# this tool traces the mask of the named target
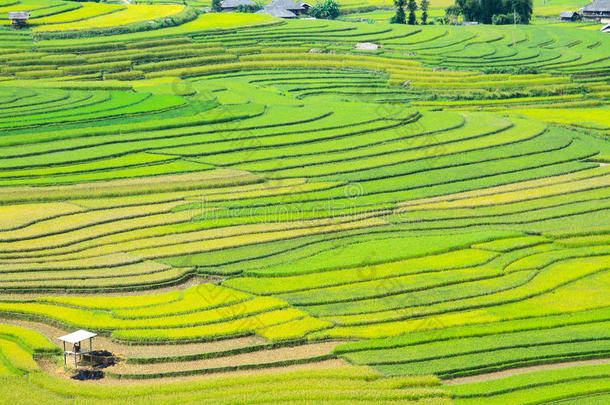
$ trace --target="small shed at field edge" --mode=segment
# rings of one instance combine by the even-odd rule
[[[27,11],[16,11],[14,12],[9,12],[9,18],[12,22],[12,25],[25,25],[30,17],[30,13]]]
[[[75,366],[76,368],[78,365],[78,357],[91,353],[92,349],[92,341],[94,337],[98,336],[97,334],[84,330],[79,330],[70,334],[59,337],[58,340],[63,341],[64,355],[64,364],[67,364],[67,356],[74,356]],[[81,342],[85,341],[89,339],[89,351],[81,350]],[[66,343],[73,344],[73,350],[67,350]]]
[[[221,8],[223,12],[231,12],[237,10],[240,6],[247,7],[256,7],[257,5],[254,1],[250,0],[223,0],[221,3]]]
[[[560,14],[560,20],[563,21],[577,21],[581,19],[582,18],[580,14],[576,12],[569,11],[565,11]]]

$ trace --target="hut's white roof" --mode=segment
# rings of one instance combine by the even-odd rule
[[[240,6],[256,6],[255,2],[251,0],[225,0],[221,2],[221,7],[224,8],[236,8]]]
[[[9,12],[9,19],[29,19],[30,15],[31,14],[27,11],[16,11],[14,12]]]
[[[293,0],[275,0],[269,4],[267,5],[274,8],[278,8],[290,11],[291,12],[296,10],[297,11],[301,11],[305,10],[304,4],[308,4],[307,3],[299,2],[298,3]]]
[[[60,340],[69,343],[73,344],[92,338],[97,336],[97,334],[84,330],[79,330],[75,332],[58,338]]]
[[[269,14],[275,17],[280,18],[295,18],[296,14],[290,11],[280,7],[272,3],[267,5],[263,8],[263,9],[257,12],[258,13],[262,14],[263,13]]]

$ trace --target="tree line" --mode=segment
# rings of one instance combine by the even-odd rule
[[[448,8],[446,12],[448,16],[452,16],[456,18],[461,15],[467,21],[474,21],[485,24],[527,24],[530,22],[533,11],[533,7],[532,0],[456,0],[455,5]]]
[[[532,0],[455,0],[455,4],[447,8],[445,21],[455,21],[461,15],[465,21],[471,21],[486,24],[495,24],[499,25],[516,23],[517,24],[529,24],[533,11],[533,7]],[[417,25],[416,12],[418,8],[422,11],[420,20],[421,24],[428,24],[428,14],[429,0],[420,0],[419,8],[416,0],[394,0],[396,14],[391,18],[391,23]]]
[[[394,4],[396,9],[396,14],[391,18],[390,22],[397,24],[407,24],[413,25],[417,24],[416,12],[418,7],[416,0],[394,0]],[[421,24],[427,24],[428,14],[429,0],[421,0],[419,7],[422,11],[421,20]],[[408,19],[405,12],[405,11],[405,6],[408,11]]]

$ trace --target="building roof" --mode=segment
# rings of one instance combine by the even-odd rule
[[[610,0],[594,0],[593,2],[587,5],[583,8],[583,11],[588,12],[610,12]]]
[[[270,6],[277,7],[290,11],[304,11],[305,9],[304,4],[307,4],[303,2],[296,2],[293,0],[275,0],[268,5]]]
[[[565,11],[560,14],[560,18],[571,18],[575,15],[579,15],[577,14],[579,13],[570,11]]]
[[[278,18],[297,18],[296,14],[288,10],[278,6],[271,3],[258,12],[259,13],[266,13]]]
[[[223,0],[221,3],[221,8],[236,8],[240,6],[256,6],[255,2],[251,0]]]
[[[9,12],[9,19],[29,19],[30,15],[30,12],[26,11],[17,11],[15,12]]]
[[[79,330],[70,334],[59,337],[58,339],[67,343],[74,344],[78,343],[80,342],[97,336],[97,334],[84,330]]]

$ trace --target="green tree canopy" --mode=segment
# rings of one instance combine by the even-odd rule
[[[533,7],[532,0],[456,0],[455,5],[447,9],[447,15],[455,15],[457,10],[458,15],[462,15],[465,21],[475,21],[486,24],[507,24],[515,22],[523,24],[528,24],[531,19]]]
[[[422,10],[421,21],[423,25],[427,24],[428,16],[429,0],[421,0],[420,5],[420,9]]]
[[[396,8],[396,14],[391,18],[390,23],[399,24],[405,24],[406,22],[406,18],[404,9],[405,5],[405,0],[394,0],[395,10]]]
[[[417,9],[417,4],[415,0],[408,0],[407,4],[407,8],[409,11],[408,20],[408,24],[411,25],[415,25],[416,23],[416,15],[415,13]]]
[[[317,3],[312,7],[310,8],[308,14],[313,17],[321,19],[336,19],[340,14],[340,10],[339,5],[336,1],[332,0],[326,0]]]

